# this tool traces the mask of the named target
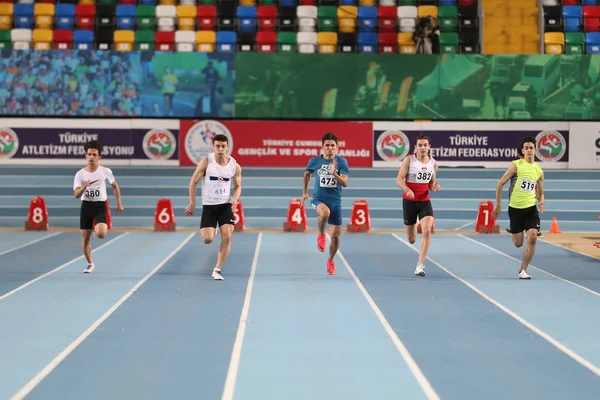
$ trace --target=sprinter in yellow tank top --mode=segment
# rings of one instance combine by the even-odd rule
[[[528,137],[523,140],[523,159],[513,161],[508,169],[498,182],[496,190],[496,205],[492,214],[496,220],[502,211],[501,200],[503,186],[516,174],[517,180],[509,200],[508,212],[510,221],[510,231],[515,247],[522,247],[524,240],[524,230],[527,235],[527,243],[523,255],[522,264],[518,275],[519,279],[532,279],[526,270],[534,254],[538,233],[540,229],[540,220],[537,205],[542,213],[544,212],[544,197],[543,184],[544,174],[538,163],[534,161],[536,138]]]

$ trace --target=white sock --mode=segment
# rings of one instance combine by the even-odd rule
[[[213,270],[213,272],[219,272],[222,270],[220,268],[216,268],[216,266]]]

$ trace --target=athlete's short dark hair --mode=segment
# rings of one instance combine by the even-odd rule
[[[328,132],[324,134],[322,138],[322,144],[323,144],[328,140],[333,140],[337,145],[338,141],[338,138],[334,133]]]
[[[101,143],[99,141],[95,140],[91,140],[84,145],[86,155],[89,149],[94,149],[98,150],[98,154],[101,155],[102,153],[103,147]]]
[[[419,135],[415,140],[415,147],[419,140],[427,140],[427,141],[430,146],[431,142],[431,141],[429,137],[424,135]]]
[[[228,143],[228,139],[226,135],[222,134],[218,134],[213,137],[213,143],[217,141],[221,142],[225,142]]]
[[[519,157],[524,157],[524,154],[522,148],[518,148],[517,151]]]
[[[536,148],[536,139],[533,137],[527,137],[523,139],[523,146],[526,143],[532,143]]]

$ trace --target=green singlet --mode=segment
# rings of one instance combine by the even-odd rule
[[[509,207],[520,209],[528,208],[536,205],[537,201],[537,183],[542,174],[542,170],[537,162],[528,163],[524,158],[519,160],[514,160],[512,163],[516,165],[517,169],[516,176],[517,176],[517,180],[509,202]]]

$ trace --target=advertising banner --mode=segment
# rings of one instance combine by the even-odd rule
[[[360,54],[306,54],[237,52],[235,58],[236,71],[235,94],[235,117],[247,119],[273,118],[284,119],[310,119],[383,120],[411,121],[417,119],[437,120],[504,121],[594,121],[600,119],[600,110],[595,99],[595,87],[600,71],[600,56],[589,54],[574,55],[526,54],[419,54],[414,55]]]
[[[569,169],[600,169],[600,127],[598,123],[584,122],[571,122],[569,154],[570,158],[569,165]]]
[[[373,167],[399,167],[402,159],[412,152],[417,138],[422,135],[429,137],[431,145],[431,155],[444,166],[485,167],[492,168],[507,167],[510,162],[518,157],[517,149],[522,147],[523,138],[532,137],[536,139],[536,161],[543,164],[542,168],[567,168],[569,161],[569,123],[507,123],[500,125],[496,123],[410,123],[376,122],[373,125],[374,136]]]
[[[233,53],[139,51],[123,52],[108,50],[55,50],[45,51],[4,49],[0,58],[0,100],[0,115],[5,116],[64,117],[69,116],[102,117],[147,117],[202,118],[206,116],[225,118],[233,116],[235,74]]]
[[[372,122],[322,122],[300,121],[226,121],[204,120],[200,121],[182,120],[180,124],[180,166],[194,166],[212,150],[212,138],[219,133],[226,135],[229,141],[229,153],[243,166],[276,167],[305,167],[309,159],[320,154],[322,145],[321,138],[326,132],[334,132],[338,137],[338,154],[346,158],[351,167],[372,167]]]
[[[75,120],[54,120],[44,124],[37,120],[27,120],[28,127],[23,125],[22,120],[14,120],[14,123],[7,119],[0,124],[0,161],[15,163],[36,163],[49,162],[55,164],[70,164],[83,162],[85,157],[84,145],[91,140],[98,140],[103,145],[102,163],[109,165],[133,165],[178,164],[177,159],[178,130],[164,128],[146,123],[146,128],[134,127],[133,121],[100,121],[86,120],[86,128],[81,128],[82,123]],[[136,120],[135,125],[144,125]],[[79,128],[73,125],[78,122]]]

